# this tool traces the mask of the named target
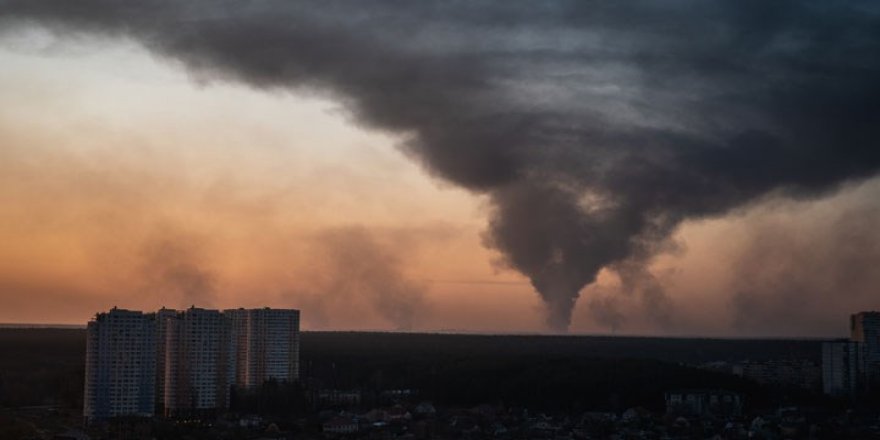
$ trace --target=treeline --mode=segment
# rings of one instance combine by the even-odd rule
[[[619,411],[638,406],[661,412],[665,406],[664,393],[680,389],[723,389],[740,392],[745,396],[747,409],[758,410],[792,404],[822,404],[825,398],[808,392],[768,388],[738,377],[662,361],[642,359],[602,359],[579,357],[498,355],[494,354],[472,354],[465,356],[449,356],[442,354],[424,354],[416,357],[403,353],[396,356],[351,355],[331,358],[311,358],[308,374],[326,388],[359,389],[367,396],[375,395],[384,390],[410,390],[417,394],[416,399],[427,400],[446,406],[471,406],[486,403],[546,410],[581,411]]]
[[[302,337],[302,355],[316,356],[353,354],[398,355],[405,352],[414,355],[422,353],[456,355],[498,355],[547,356],[585,358],[646,359],[695,364],[713,361],[763,360],[785,358],[821,361],[821,343],[817,340],[775,339],[730,339],[555,335],[484,335],[427,333],[353,332],[303,332]]]
[[[0,407],[14,407],[44,405],[60,405],[70,407],[81,407],[84,383],[85,331],[80,329],[17,329],[0,329]]]

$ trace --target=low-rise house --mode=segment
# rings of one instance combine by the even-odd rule
[[[433,416],[436,414],[436,410],[434,406],[430,402],[424,401],[417,405],[415,409],[415,413],[422,416]]]
[[[358,432],[358,423],[356,419],[349,417],[337,416],[323,423],[322,428],[323,432],[333,434],[350,434]]]
[[[91,438],[82,431],[78,430],[69,430],[60,434],[56,434],[53,438],[53,440],[88,440]]]
[[[360,404],[362,397],[361,391],[355,390],[323,389],[317,392],[316,400],[319,405],[331,405],[356,406]]]
[[[667,414],[700,417],[728,417],[741,415],[743,399],[739,393],[722,390],[682,390],[665,393]]]

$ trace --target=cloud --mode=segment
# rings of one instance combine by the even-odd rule
[[[878,139],[880,104],[880,11],[872,2],[750,1],[730,3],[701,1],[601,3],[575,1],[432,3],[385,1],[260,2],[256,3],[152,0],[134,3],[105,0],[1,0],[0,21],[43,23],[64,35],[86,32],[133,38],[155,52],[177,61],[200,79],[237,81],[268,90],[285,89],[323,93],[344,103],[356,123],[403,136],[402,148],[434,175],[490,197],[492,208],[485,243],[501,252],[505,264],[528,276],[547,306],[550,328],[565,330],[582,287],[595,281],[598,272],[644,253],[643,244],[665,239],[684,220],[719,216],[772,193],[803,199],[831,193],[843,183],[873,176],[880,165]]]
[[[420,313],[424,313],[426,284],[411,278],[404,271],[405,258],[413,256],[414,243],[410,240],[400,240],[400,230],[389,233],[357,226],[346,226],[323,230],[311,237],[310,256],[312,262],[308,267],[311,272],[300,281],[304,286],[305,292],[294,292],[295,296],[303,303],[311,324],[319,326],[326,325],[334,313],[333,309],[364,301],[376,313],[398,330],[410,330],[415,327]]]
[[[725,296],[730,298],[732,326],[738,331],[751,334],[827,336],[845,334],[848,315],[859,311],[878,309],[877,288],[880,284],[880,273],[876,269],[880,259],[880,241],[876,228],[880,221],[880,205],[871,195],[876,189],[876,182],[854,191],[855,196],[838,200],[830,211],[827,201],[824,211],[810,205],[786,204],[754,213],[746,219],[747,233],[742,237],[743,247],[731,256],[731,280],[724,288]]]
[[[204,244],[194,235],[162,228],[153,233],[142,245],[138,254],[140,258],[137,267],[137,279],[141,280],[145,294],[158,297],[160,301],[170,301],[169,306],[186,308],[190,306],[211,307],[216,300],[217,275],[209,266],[204,253]]]

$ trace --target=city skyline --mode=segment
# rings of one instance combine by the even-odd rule
[[[80,16],[53,2],[0,0],[0,242],[0,322],[78,324],[111,305],[132,309],[246,306],[295,307],[303,310],[304,330],[371,330],[717,336],[726,337],[828,337],[849,335],[845,320],[855,311],[879,309],[880,205],[875,119],[877,87],[875,60],[859,55],[876,49],[877,8],[862,4],[817,10],[814,4],[731,8],[703,5],[690,12],[659,4],[636,13],[598,6],[594,14],[566,1],[533,10],[520,4],[497,19],[498,7],[396,9],[381,1],[338,16],[278,6],[278,10],[217,11],[201,3],[141,20],[139,12],[118,5],[103,15],[100,1],[89,1]],[[158,24],[169,20],[206,38],[193,40]],[[305,16],[296,33],[271,19]],[[220,35],[211,20],[226,20],[235,35]],[[689,35],[721,29],[699,43]],[[838,38],[823,38],[811,24]],[[627,26],[629,13],[640,26]]]

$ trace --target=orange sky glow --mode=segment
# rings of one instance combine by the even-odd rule
[[[302,309],[304,329],[354,329],[491,332],[545,332],[542,304],[526,278],[498,263],[498,254],[482,245],[488,207],[484,198],[438,179],[397,149],[401,136],[358,127],[341,104],[310,91],[265,91],[196,77],[129,42],[100,40],[61,42],[42,31],[0,36],[0,253],[0,322],[83,324],[96,312],[115,306],[149,310],[161,307],[293,307]],[[662,315],[643,297],[623,293],[615,274],[603,270],[597,283],[584,289],[574,313],[571,333],[595,333],[746,336],[794,335],[817,336],[845,334],[847,314],[861,308],[876,308],[876,294],[866,287],[835,303],[828,295],[843,283],[830,275],[803,287],[814,290],[788,321],[779,322],[781,303],[747,313],[764,287],[791,275],[791,267],[751,272],[756,276],[744,281],[739,270],[754,261],[756,237],[785,237],[785,249],[797,249],[797,268],[827,267],[813,239],[839,227],[841,211],[875,219],[880,205],[870,201],[880,185],[874,180],[847,187],[817,202],[766,200],[726,216],[685,222],[650,269],[667,294]],[[874,274],[853,274],[870,282]]]

